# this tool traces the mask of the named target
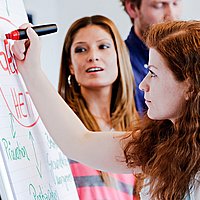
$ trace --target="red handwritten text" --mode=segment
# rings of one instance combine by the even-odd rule
[[[10,44],[6,38],[4,41],[4,45],[5,51],[0,51],[0,66],[3,70],[7,72],[11,75],[12,74],[18,74],[18,71],[15,60],[14,61],[13,55],[10,49]]]
[[[33,112],[31,99],[29,93],[27,92],[16,92],[16,89],[14,88],[10,88],[12,96],[13,103],[15,108],[16,115],[18,119],[23,118],[25,118],[33,116]]]

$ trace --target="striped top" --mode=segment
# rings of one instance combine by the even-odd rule
[[[114,182],[116,184],[109,186],[107,186],[100,175],[99,171],[88,167],[75,161],[69,160],[70,161],[70,165],[75,182],[80,200],[134,200],[134,182],[135,180],[133,175],[131,174],[116,174],[108,173],[110,180]]]

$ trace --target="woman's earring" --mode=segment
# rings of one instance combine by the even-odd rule
[[[71,75],[69,75],[68,78],[68,83],[71,88]]]

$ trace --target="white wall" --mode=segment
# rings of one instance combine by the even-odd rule
[[[183,19],[190,20],[200,20],[200,14],[199,10],[200,6],[200,1],[198,0],[183,0],[184,4],[183,5]]]
[[[81,17],[97,14],[105,15],[114,21],[124,39],[126,38],[130,29],[131,25],[130,21],[119,1],[120,0],[72,0],[74,1],[68,0],[24,0],[24,2],[26,9],[29,13],[33,14],[33,19],[35,24],[50,23],[56,23],[59,29],[58,33],[51,35],[41,37],[43,49],[42,50],[42,59],[43,67],[48,77],[56,88],[57,88],[60,61],[61,51],[65,35],[67,30],[73,21]],[[200,5],[200,0],[184,0],[183,19],[200,19],[200,15],[199,11]]]

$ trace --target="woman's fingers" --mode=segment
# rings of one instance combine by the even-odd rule
[[[15,41],[12,47],[12,51],[15,57],[16,63],[19,70],[22,75],[22,76],[28,73],[31,74],[41,68],[40,57],[40,43],[39,38],[35,31],[31,28],[31,24],[24,24],[18,28],[22,29],[26,29],[26,34],[27,32],[28,39],[23,40],[19,40]]]
[[[26,44],[28,40],[16,40],[12,46],[12,50],[15,56],[15,58],[20,59],[18,60],[23,60],[25,57],[26,50],[28,47],[28,46],[24,44]],[[26,23],[22,25],[18,28],[21,29],[26,29],[31,27],[33,25],[29,23]]]
[[[31,24],[24,24],[19,27],[21,29],[26,29],[26,31],[28,38],[27,40],[21,40],[15,41],[13,47],[12,45],[12,50],[14,54],[17,59],[22,60],[25,58],[27,51],[34,51],[34,52],[39,50],[40,48],[39,38],[38,36],[32,28],[31,30]]]
[[[30,48],[36,49],[35,48],[37,49],[40,48],[40,44],[38,35],[36,33],[32,28],[28,28],[26,32],[27,32],[27,35],[29,39],[30,43]]]
[[[12,44],[12,51],[14,54],[16,59],[17,58],[19,60],[23,60],[25,57],[25,51],[26,53],[25,43],[24,45],[25,41],[16,41],[15,41],[13,46]]]

